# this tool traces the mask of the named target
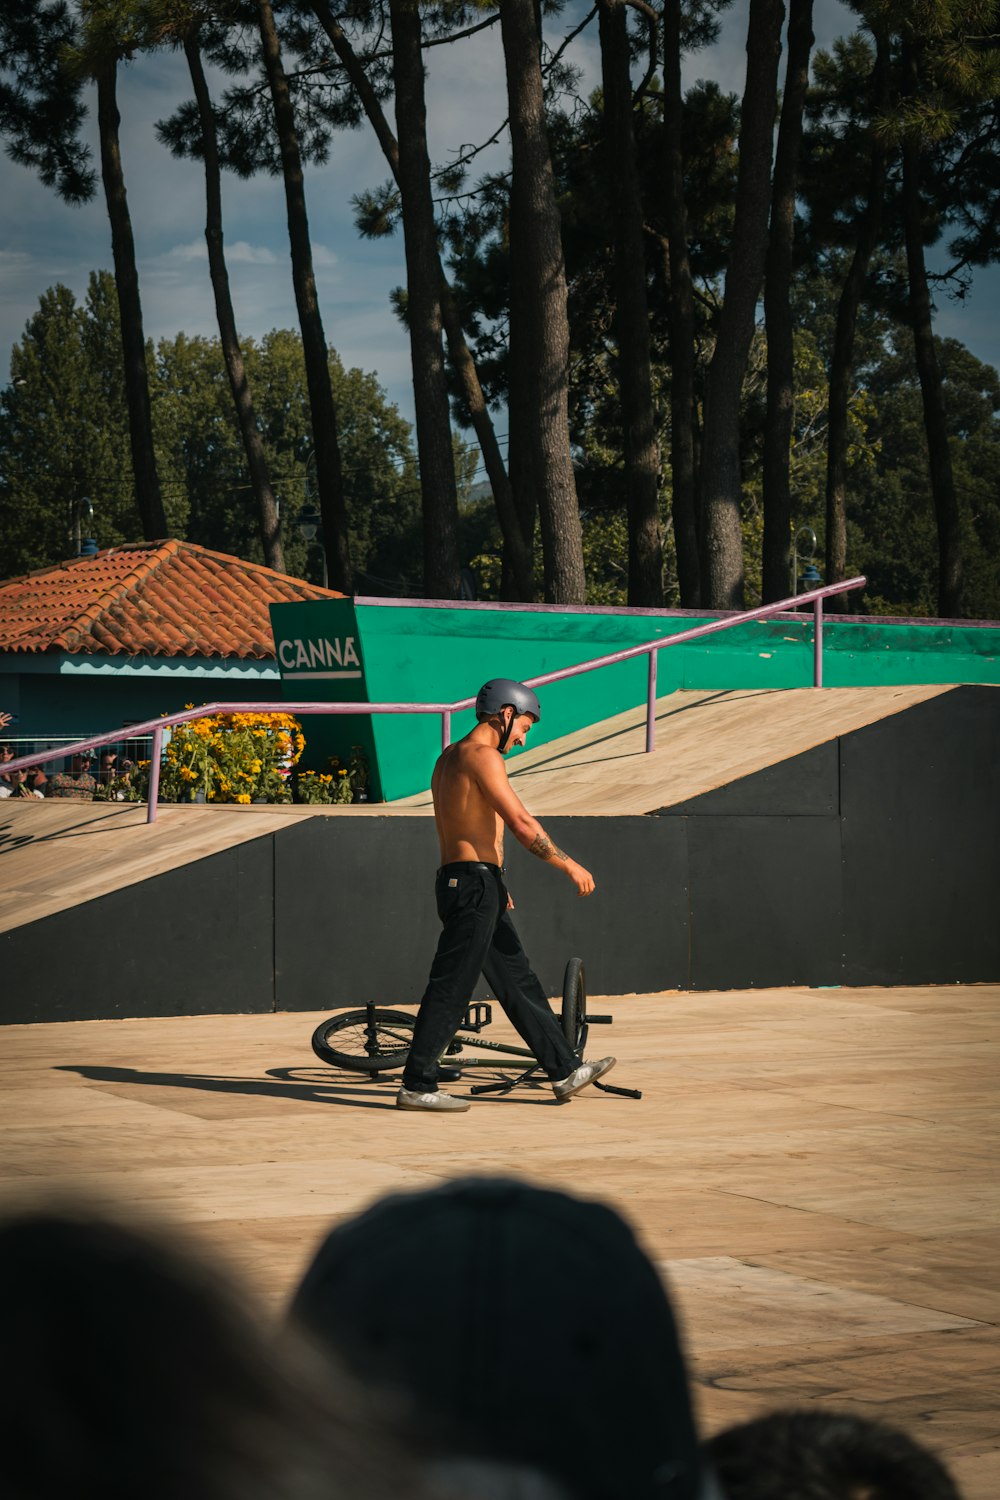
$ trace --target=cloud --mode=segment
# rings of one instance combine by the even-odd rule
[[[312,247],[312,256],[314,268],[322,268],[326,270],[331,270],[338,266],[339,262],[338,256],[324,245],[313,242]]]
[[[225,254],[228,265],[241,264],[257,264],[274,265],[279,257],[268,246],[252,245],[245,241],[238,241],[225,245]],[[204,239],[199,239],[173,246],[165,254],[165,259],[186,262],[196,261],[203,262],[207,261],[207,248]]]

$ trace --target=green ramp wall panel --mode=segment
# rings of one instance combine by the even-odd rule
[[[718,617],[678,612],[357,599],[272,605],[271,619],[286,702],[449,702],[472,696],[490,676],[530,678],[683,631]],[[914,683],[1000,683],[1000,626],[966,626],[941,622],[892,622],[826,618],[824,637],[824,685],[849,687]],[[813,621],[811,612],[752,623],[659,653],[657,696],[679,689],[791,688],[811,685]],[[303,768],[324,770],[330,754],[346,758],[355,743],[364,747],[372,765],[372,796],[390,800],[426,789],[441,742],[440,715],[308,718]],[[646,698],[647,664],[644,656],[545,687],[542,693],[543,718],[530,737],[534,746],[639,705]],[[451,738],[459,738],[474,723],[471,709],[454,717]]]

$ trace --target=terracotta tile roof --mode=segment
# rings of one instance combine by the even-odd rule
[[[344,596],[255,564],[181,541],[129,543],[88,557],[74,559],[0,583],[0,650],[84,654],[223,657],[266,660],[275,658],[268,604]]]

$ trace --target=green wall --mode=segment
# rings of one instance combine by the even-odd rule
[[[473,695],[490,676],[529,678],[707,623],[711,616],[479,605],[406,605],[393,601],[373,603],[346,599],[271,606],[271,617],[286,701],[448,702]],[[1000,627],[828,620],[824,632],[824,686],[838,687],[911,683],[1000,683]],[[749,624],[659,653],[657,696],[679,689],[786,688],[812,683],[812,611],[800,621],[786,618]],[[440,746],[440,715],[379,715],[308,720],[304,764],[322,770],[330,753],[346,757],[352,744],[362,743],[373,763],[373,795],[392,799],[425,789]],[[646,701],[645,656],[548,686],[541,691],[543,717],[532,737],[533,747]],[[471,709],[453,718],[452,739],[462,736],[474,721]]]

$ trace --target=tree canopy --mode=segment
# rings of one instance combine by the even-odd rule
[[[75,507],[87,496],[94,507],[94,537],[104,547],[140,536],[130,471],[127,415],[117,342],[117,307],[111,275],[95,272],[83,305],[62,285],[48,290],[12,356],[12,384],[0,399],[0,527],[5,577],[68,557]],[[171,534],[214,549],[263,562],[261,542],[219,339],[178,334],[147,349],[157,460]],[[328,368],[341,419],[344,475],[351,535],[365,592],[417,591],[421,585],[419,488],[409,425],[387,400],[374,374],[346,368],[331,349]],[[274,330],[259,341],[243,340],[267,458],[281,506],[288,570],[321,581],[321,561],[296,530],[295,520],[304,507],[315,506],[315,473],[301,336],[292,330]]]
[[[12,157],[73,203],[100,188],[80,131],[96,79],[102,175],[115,249],[115,276],[95,275],[80,307],[63,286],[46,290],[15,351],[0,414],[0,493],[7,570],[58,556],[86,496],[95,504],[98,541],[148,534],[156,524],[204,543],[299,569],[319,563],[289,523],[307,501],[321,512],[331,581],[452,595],[474,555],[482,587],[501,598],[724,607],[789,591],[794,536],[805,525],[817,531],[830,580],[871,572],[865,607],[888,611],[996,614],[996,373],[934,328],[942,298],[968,296],[974,270],[1000,257],[1000,0],[851,0],[856,25],[828,51],[813,49],[811,0],[752,0],[746,11],[747,74],[739,92],[702,80],[682,89],[682,66],[714,39],[727,0],[601,0],[588,12],[518,0],[364,0],[341,13],[324,0],[18,0],[0,14],[0,132]],[[206,171],[208,240],[220,338],[185,330],[151,348],[145,343],[118,138],[115,68],[166,48],[184,49],[195,94],[158,125],[163,145]],[[335,167],[339,131],[373,130],[389,172],[352,204],[360,234],[403,234],[408,285],[385,289],[411,337],[417,442],[369,374],[343,369],[323,331],[306,204]],[[283,177],[299,329],[238,340],[224,257],[223,171]],[[477,137],[434,162],[423,70],[431,51],[485,34],[506,89],[507,119],[476,121]],[[601,53],[601,86],[585,93],[566,49],[588,26]],[[454,429],[476,434],[489,491],[469,498],[469,456]],[[509,452],[498,444],[490,413],[509,417]]]

